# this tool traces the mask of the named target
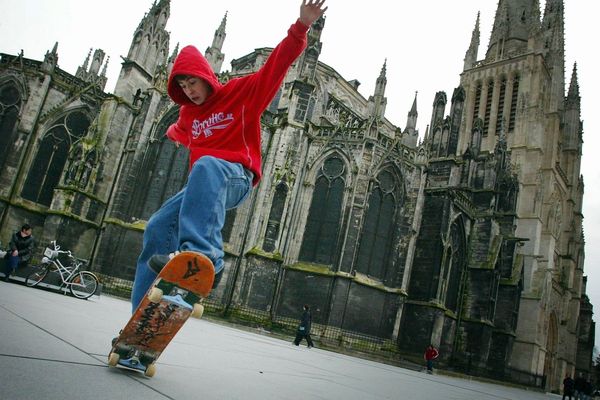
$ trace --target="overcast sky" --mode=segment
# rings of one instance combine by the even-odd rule
[[[364,97],[371,95],[383,63],[387,58],[387,119],[404,129],[416,91],[418,91],[418,127],[422,136],[431,116],[431,107],[435,93],[443,90],[450,96],[458,83],[477,14],[481,11],[481,39],[479,59],[485,55],[498,0],[425,0],[413,1],[369,0],[327,0],[326,24],[321,39],[323,44],[320,61],[330,66],[348,80],[356,79],[362,83],[359,90]],[[90,49],[102,48],[110,58],[106,91],[113,92],[120,69],[121,56],[126,56],[135,30],[144,15],[151,7],[154,0],[0,0],[0,53],[18,54],[22,49],[26,58],[40,60],[58,41],[59,67],[72,74],[82,65]],[[568,86],[574,62],[577,62],[584,124],[584,142],[582,168],[585,184],[584,209],[584,227],[586,242],[585,273],[588,277],[588,292],[596,314],[600,315],[600,172],[600,157],[593,152],[599,150],[600,112],[592,108],[594,93],[600,93],[600,62],[596,48],[600,33],[595,0],[565,0],[566,77]],[[203,51],[212,43],[214,32],[227,11],[227,35],[223,48],[225,59],[222,70],[230,70],[230,61],[261,47],[273,47],[283,38],[289,26],[298,16],[300,0],[229,0],[209,1],[171,0],[171,16],[166,28],[171,34],[170,52],[178,42],[181,46],[193,44]],[[600,346],[600,325],[597,331],[596,345]],[[542,11],[546,1],[540,0]]]

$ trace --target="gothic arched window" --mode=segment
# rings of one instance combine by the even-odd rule
[[[510,110],[509,116],[508,131],[511,132],[513,131],[515,127],[517,107],[518,94],[519,90],[519,84],[520,78],[517,74],[513,78],[512,84]]]
[[[368,207],[363,224],[355,267],[356,271],[381,280],[390,275],[389,273],[394,263],[393,250],[393,244],[395,240],[397,206],[401,204],[401,194],[400,183],[389,170],[383,170],[378,175],[372,186],[368,202]]]
[[[49,207],[53,196],[53,191],[56,187],[65,167],[71,145],[81,139],[85,135],[90,124],[89,118],[83,113],[79,111],[73,111],[60,119],[44,134],[26,179],[21,195],[24,198]]]
[[[507,127],[504,126],[505,121],[504,118],[504,108],[506,89],[507,85],[507,81],[506,77],[502,77],[500,85],[500,90],[498,102],[498,107],[496,121],[496,126],[495,130],[496,134],[498,134]]]
[[[277,185],[273,199],[268,221],[267,228],[263,245],[263,250],[270,252],[274,251],[277,240],[279,236],[281,221],[283,215],[284,207],[288,191],[288,185],[283,181]]]
[[[177,146],[164,135],[168,126],[175,122],[177,118],[177,113],[172,113],[158,125],[156,132],[161,134],[161,137],[150,141],[136,179],[137,183],[133,196],[133,203],[131,216],[139,219],[146,220],[168,199],[181,190],[185,183],[189,172],[188,150],[183,146]]]
[[[479,81],[476,85],[475,94],[475,98],[473,104],[473,125],[475,122],[479,117],[480,104],[482,93],[482,85]]]
[[[13,148],[13,143],[15,142],[17,130],[16,131],[17,120],[21,104],[21,95],[15,84],[9,83],[0,87],[0,170],[4,170],[4,165]]]
[[[490,122],[491,111],[493,95],[494,87],[494,82],[491,78],[487,84],[487,91],[484,116],[483,121],[484,121],[483,130],[483,136],[487,136],[489,128]]]
[[[345,182],[344,178],[345,172],[345,166],[343,160],[334,154],[325,161],[316,179],[312,201],[310,207],[299,257],[300,260],[322,264],[333,264],[338,248],[338,238],[340,230],[343,201]]]
[[[442,273],[443,280],[442,287],[442,295],[445,296],[445,306],[449,309],[456,312],[459,302],[460,288],[463,276],[463,271],[465,266],[466,252],[466,240],[463,225],[457,220],[451,225],[448,245],[445,250],[444,259],[444,265]]]

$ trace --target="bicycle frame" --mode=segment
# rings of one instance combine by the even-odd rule
[[[61,251],[59,246],[57,246],[55,241],[52,241],[54,249],[47,247],[44,252],[44,256],[42,259],[42,264],[51,264],[59,274],[62,282],[61,286],[78,285],[76,282],[69,282],[69,279],[77,273],[78,273],[83,263],[75,257],[72,254],[70,250],[65,251]],[[61,254],[65,254],[69,257],[71,264],[67,266],[63,265],[57,257]]]
[[[70,251],[50,250],[57,253],[56,258],[49,258],[48,261],[51,264],[56,268],[56,272],[58,272],[63,285],[72,285],[72,283],[68,281],[73,275],[77,273],[82,263],[74,259]],[[64,266],[58,258],[58,254],[67,254],[72,261],[72,265]],[[46,251],[44,251],[44,258],[49,257],[46,255]],[[44,261],[42,258],[42,264]]]
[[[96,275],[91,272],[82,269],[86,262],[73,256],[70,250],[62,251],[55,241],[52,241],[52,246],[45,249],[41,264],[26,278],[26,285],[30,287],[34,287],[44,280],[49,272],[58,272],[61,281],[60,288],[68,287],[72,295],[81,299],[87,299],[95,293],[99,285],[99,281]],[[69,259],[68,265],[64,265],[59,259],[60,254],[66,254]]]

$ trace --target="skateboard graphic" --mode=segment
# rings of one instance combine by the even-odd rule
[[[205,256],[199,253],[191,252],[181,252],[171,259],[165,266],[157,277],[128,322],[119,334],[118,338],[114,339],[108,361],[109,366],[114,367],[118,365],[134,370],[143,371],[146,376],[151,377],[155,374],[156,370],[155,362],[179,330],[190,316],[200,318],[204,310],[202,300],[208,296],[212,288],[214,277],[214,268],[211,261]]]

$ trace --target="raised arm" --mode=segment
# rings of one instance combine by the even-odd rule
[[[254,74],[246,76],[248,82],[253,86],[252,92],[253,103],[261,112],[265,109],[274,97],[291,65],[303,51],[307,43],[307,37],[306,33],[314,22],[324,13],[327,7],[323,8],[324,0],[302,0],[299,18],[290,28],[286,37],[276,46],[267,59],[264,65]]]
[[[299,20],[305,25],[309,27],[327,10],[327,7],[322,8],[326,0],[303,0],[300,9],[300,15]]]

